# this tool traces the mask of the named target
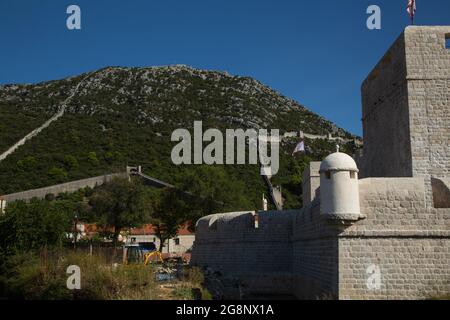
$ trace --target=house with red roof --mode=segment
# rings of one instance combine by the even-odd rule
[[[195,240],[195,234],[189,230],[189,224],[185,223],[180,228],[176,236],[165,241],[162,248],[163,258],[181,256],[187,260],[189,260],[192,247]],[[156,248],[159,248],[160,242],[156,226],[150,224],[146,224],[141,227],[124,229],[118,239],[125,244],[142,243],[154,243]],[[84,238],[90,239],[96,235],[103,233],[114,233],[114,227],[104,227],[96,224],[78,223],[77,225],[78,239],[80,240]],[[105,241],[112,241],[106,239],[105,237]]]
[[[189,230],[189,225],[186,223],[180,227],[176,236],[164,242],[162,250],[163,255],[165,254],[174,255],[183,254],[191,251],[195,238],[195,234]],[[147,224],[140,228],[130,228],[126,234],[125,239],[125,243],[129,244],[132,243],[153,242],[158,249],[161,242],[160,241],[157,235],[156,227],[151,224]]]

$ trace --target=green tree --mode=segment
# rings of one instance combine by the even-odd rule
[[[98,160],[96,152],[89,152],[87,156],[88,161],[91,165],[96,166],[99,164],[99,160]]]
[[[0,216],[0,250],[2,254],[11,254],[17,251],[25,251],[38,249],[47,246],[54,246],[61,245],[71,227],[71,220],[72,210],[66,206],[44,200],[32,199],[29,204],[22,201],[16,201],[8,204],[4,215]]]
[[[105,153],[104,156],[105,161],[109,164],[112,164],[114,161],[114,153],[110,151],[109,151]]]
[[[78,169],[79,165],[78,161],[77,160],[74,156],[70,155],[66,155],[64,159],[64,164],[67,170],[69,170],[69,171]]]
[[[190,229],[193,229],[197,220],[203,216],[214,213],[229,211],[247,210],[252,207],[251,203],[245,196],[245,188],[243,183],[235,180],[230,180],[223,167],[209,166],[208,165],[195,167],[190,171],[181,176],[181,182],[178,189],[166,189],[161,192],[160,195],[153,198],[156,205],[151,221],[155,227],[157,235],[160,240],[160,251],[162,248],[162,244],[168,239],[173,238],[184,223],[189,223]]]
[[[120,152],[119,151],[115,151],[114,154],[114,160],[119,161],[123,161],[124,159],[124,155]]]
[[[62,182],[66,180],[68,176],[68,174],[63,168],[53,167],[48,172],[48,174],[50,177],[58,182]]]
[[[166,240],[170,239],[176,236],[181,225],[186,222],[189,217],[187,213],[190,208],[188,199],[182,191],[175,189],[166,189],[157,197],[153,196],[152,201],[157,203],[156,205],[156,209],[152,215],[151,220],[152,225],[155,227],[156,234],[160,241],[159,251],[161,251]]]
[[[114,231],[113,240],[115,245],[120,232],[123,228],[137,227],[149,221],[152,208],[145,191],[144,187],[138,180],[134,179],[130,181],[126,178],[122,178],[116,177],[111,181],[97,188],[90,199],[90,204],[100,224],[113,227]]]
[[[29,171],[36,167],[37,165],[37,160],[32,156],[28,156],[23,159],[18,161],[17,162],[17,166],[19,169],[20,170],[25,171]]]
[[[253,207],[252,204],[246,196],[246,189],[243,182],[231,178],[226,173],[224,168],[219,166],[209,166],[205,165],[196,167],[182,178],[181,189],[189,192],[191,199],[188,201],[187,210],[188,217],[193,227],[198,219],[205,215],[221,212],[247,210]]]

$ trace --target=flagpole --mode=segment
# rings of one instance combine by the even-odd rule
[[[410,17],[411,23],[411,25],[414,25],[414,21],[416,9],[416,4],[415,0],[409,0],[408,3],[407,10]]]

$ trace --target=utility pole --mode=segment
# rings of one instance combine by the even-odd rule
[[[77,229],[78,219],[78,214],[79,213],[75,212],[74,217],[74,250],[76,250],[77,246],[77,239],[78,233]]]

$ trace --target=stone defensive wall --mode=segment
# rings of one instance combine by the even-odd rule
[[[291,294],[292,290],[291,278],[292,270],[292,244],[291,240],[292,228],[292,221],[298,211],[268,211],[262,212],[249,211],[243,212],[209,215],[197,221],[194,253],[191,261],[192,265],[204,266],[226,275],[237,276],[243,289],[262,294]]]
[[[431,208],[426,202],[426,182],[424,178],[367,178],[359,181],[361,210],[367,217],[344,229],[338,236],[339,242],[339,297],[345,299],[363,297],[369,299],[422,299],[450,294],[450,208]],[[377,267],[380,272],[380,289],[369,289],[367,285],[369,265]]]
[[[303,299],[425,299],[450,293],[450,208],[426,208],[425,183],[423,178],[367,178],[358,181],[361,213],[361,218],[356,221],[349,221],[332,219],[321,213],[320,192],[316,192],[317,196],[300,210],[288,211],[242,212],[212,215],[202,218],[198,222],[191,264],[215,270],[238,279],[243,291],[249,294],[288,294]],[[379,282],[372,283],[373,272],[377,272]],[[310,167],[314,170],[319,169],[314,162]]]
[[[225,273],[234,275],[247,284],[246,291],[258,292],[268,284],[272,285],[274,293],[289,292],[298,298],[377,299],[422,299],[450,295],[450,100],[450,49],[446,44],[450,38],[450,26],[425,27],[409,26],[398,38],[362,84],[363,150],[356,159],[358,165],[347,155],[338,152],[328,156],[320,163],[311,163],[303,175],[303,209],[296,211],[258,212],[259,229],[249,227],[254,213],[238,213],[210,216],[200,221],[191,261],[201,266],[219,269]],[[234,261],[229,249],[243,253]],[[262,254],[267,251],[273,252],[276,260]],[[247,274],[258,280],[249,285]],[[213,230],[216,219],[221,231]]]
[[[364,148],[357,161],[361,177],[424,177],[426,182],[426,196],[430,205],[433,192],[433,178],[448,179],[450,172],[450,92],[450,49],[446,44],[450,38],[450,26],[408,26],[391,47],[365,80],[361,88],[363,111],[363,132]]]
[[[26,201],[35,198],[43,199],[46,195],[50,194],[57,195],[60,193],[70,192],[74,192],[80,189],[87,187],[93,188],[96,186],[101,185],[112,180],[115,177],[123,177],[128,175],[125,173],[116,173],[79,180],[66,183],[35,189],[25,191],[1,196],[1,199],[7,202],[22,200]]]

